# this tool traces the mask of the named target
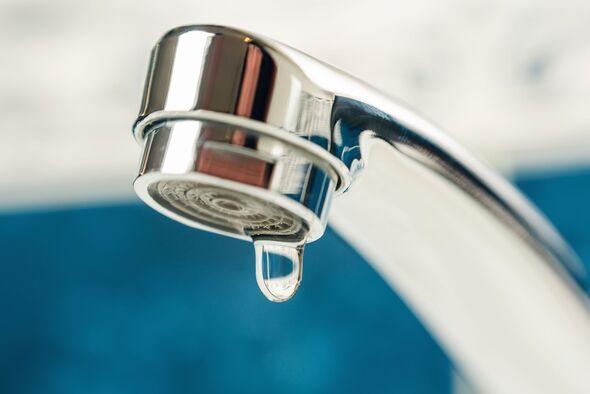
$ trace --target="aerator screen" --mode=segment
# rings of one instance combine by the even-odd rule
[[[308,231],[300,219],[288,211],[272,203],[250,195],[220,187],[196,182],[173,180],[163,180],[150,185],[148,191],[152,198],[164,208],[188,219],[220,230],[253,237],[278,236],[285,238],[301,239]]]

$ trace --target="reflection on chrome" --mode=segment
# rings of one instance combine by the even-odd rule
[[[292,296],[300,281],[301,255],[277,245],[302,245],[322,237],[333,196],[337,195],[331,215],[331,223],[402,296],[451,357],[464,376],[485,392],[532,393],[590,392],[590,315],[585,290],[586,278],[580,262],[555,230],[510,184],[484,166],[432,124],[366,84],[296,50],[260,36],[219,26],[188,26],[171,30],[157,44],[152,53],[140,114],[134,126],[134,136],[143,147],[139,173],[134,185],[139,196],[154,209],[184,224],[257,243],[260,258],[265,253],[261,246],[294,264],[284,272],[279,269],[280,289],[287,289],[277,297],[269,283],[270,267],[259,266],[257,276],[267,297],[281,301]]]

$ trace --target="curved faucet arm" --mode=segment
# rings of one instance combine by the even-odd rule
[[[490,392],[577,392],[590,390],[590,317],[586,295],[587,277],[583,266],[569,246],[535,208],[505,180],[490,170],[432,124],[373,88],[331,67],[288,48],[284,50],[314,84],[334,96],[331,118],[332,152],[347,165],[355,178],[369,158],[370,163],[351,191],[335,200],[330,221],[347,240],[361,252],[391,286],[398,291],[448,352],[451,358],[477,387]]]
[[[582,283],[583,276],[574,276],[578,262],[565,243],[522,197],[503,182],[488,183],[491,177],[480,178],[481,172],[475,172],[456,156],[444,155],[434,147],[412,142],[414,137],[385,139],[388,130],[380,129],[379,137],[364,142],[371,147],[368,166],[351,191],[334,201],[329,221],[375,268],[414,310],[459,368],[482,392],[571,392],[586,391],[590,362],[590,322],[586,299],[577,283]],[[396,132],[393,126],[389,133]]]
[[[332,126],[336,133],[349,135],[348,142],[358,144],[359,160],[366,160],[367,152],[361,145],[371,143],[374,138],[384,141],[400,154],[405,155],[444,178],[489,210],[512,231],[540,253],[559,271],[567,271],[566,277],[572,279],[583,289],[587,288],[588,278],[584,266],[570,247],[543,216],[511,185],[504,179],[489,169],[433,125],[406,110],[394,111],[390,114],[383,112],[360,101],[343,97],[336,97],[332,114]],[[367,133],[371,139],[357,137]],[[335,147],[336,155],[343,149]],[[350,152],[350,145],[343,150]]]

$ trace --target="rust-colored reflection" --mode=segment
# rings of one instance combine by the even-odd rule
[[[263,58],[263,54],[260,48],[250,45],[247,50],[242,80],[241,89],[239,93],[238,101],[236,110],[236,114],[242,116],[249,116],[252,112],[253,107]]]
[[[260,187],[267,187],[269,183],[269,177],[272,164],[262,160],[237,152],[203,146],[200,150],[196,166],[196,171],[225,179]]]

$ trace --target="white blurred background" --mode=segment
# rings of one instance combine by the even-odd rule
[[[590,2],[583,0],[525,0],[489,2],[458,0],[428,1],[278,1],[264,0],[238,1],[114,1],[86,2],[70,0],[39,1],[23,0],[1,0],[0,5],[0,210],[37,206],[132,198],[131,182],[134,177],[139,150],[131,136],[131,126],[139,106],[150,48],[165,31],[178,25],[203,23],[231,25],[269,36],[315,56],[361,78],[418,109],[485,160],[505,172],[584,164],[590,161]]]

